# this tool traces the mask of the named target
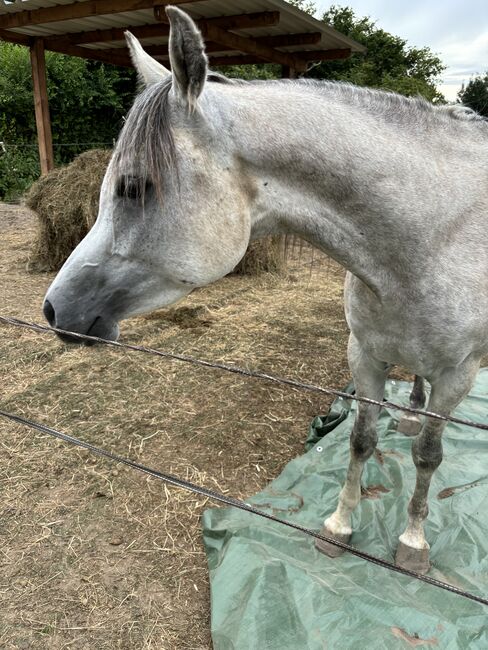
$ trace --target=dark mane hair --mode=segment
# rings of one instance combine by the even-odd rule
[[[128,173],[141,179],[151,181],[160,199],[162,195],[162,181],[170,169],[174,174],[177,169],[176,162],[176,149],[172,130],[170,126],[169,103],[169,94],[172,87],[172,79],[169,75],[159,83],[150,86],[137,96],[127,116],[117,142],[112,163],[117,175],[121,178]],[[137,168],[132,167],[136,160]]]

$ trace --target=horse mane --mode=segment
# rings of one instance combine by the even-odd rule
[[[488,120],[470,108],[460,104],[451,105],[433,104],[421,96],[409,97],[387,90],[356,86],[348,82],[303,80],[304,83],[330,96],[334,96],[345,103],[353,103],[372,113],[384,116],[386,120],[396,123],[416,123],[431,118],[436,121],[440,120],[448,123],[463,122],[469,122],[478,125],[488,126]]]
[[[421,96],[409,97],[387,90],[358,86],[349,82],[307,79],[244,80],[240,79],[230,79],[218,73],[212,73],[211,81],[217,81],[221,83],[244,85],[293,85],[324,94],[329,97],[334,97],[345,103],[358,105],[370,112],[390,118],[395,122],[404,121],[409,122],[430,116],[437,118],[465,122],[473,122],[479,125],[488,126],[488,119],[467,106],[460,104],[443,105],[439,104],[433,104]]]
[[[487,118],[468,107],[462,104],[457,104],[453,105],[441,106],[437,108],[444,110],[454,119],[461,120],[465,121],[488,122],[488,118]]]
[[[162,188],[163,179],[169,176],[167,172],[171,170],[172,179],[177,173],[175,141],[171,127],[169,96],[173,79],[169,75],[158,83],[150,86],[137,96],[127,116],[119,137],[112,162],[113,168],[119,177],[125,175],[128,168],[131,174],[151,181],[160,199],[163,195]],[[350,83],[304,79],[294,80],[251,80],[231,79],[210,70],[207,80],[212,83],[238,86],[249,85],[278,85],[299,87],[305,91],[317,92],[345,104],[358,106],[363,110],[380,116],[388,122],[414,125],[432,120],[449,124],[462,123],[475,127],[488,128],[488,120],[466,106],[460,105],[434,105],[421,97],[406,97],[393,92],[356,86]],[[137,161],[138,169],[134,170],[127,162]]]

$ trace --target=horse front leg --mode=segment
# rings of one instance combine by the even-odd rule
[[[340,493],[338,505],[334,513],[326,519],[321,534],[348,543],[352,533],[351,516],[361,497],[361,477],[364,465],[368,459],[373,454],[377,441],[377,435],[376,426],[380,407],[359,402],[357,413],[350,440],[350,460],[345,483]],[[348,352],[348,357],[357,395],[381,401],[384,396],[384,389],[388,366],[373,359],[364,352],[356,338],[351,334],[349,339]],[[336,557],[343,553],[343,549],[321,540],[315,540],[317,549],[331,557]]]
[[[442,461],[442,434],[447,422],[428,418],[424,424],[420,433],[412,442],[412,455],[416,470],[416,485],[408,507],[408,524],[404,533],[400,536],[396,556],[396,564],[423,574],[429,570],[429,545],[424,534],[424,522],[428,514],[428,492],[433,474]],[[460,366],[443,371],[435,380],[431,381],[432,389],[428,406],[429,411],[448,416],[468,393],[474,381],[479,365],[477,361],[469,360]]]

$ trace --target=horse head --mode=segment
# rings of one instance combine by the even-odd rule
[[[132,59],[144,88],[135,101],[121,132],[101,188],[99,211],[95,225],[67,260],[47,292],[43,308],[48,323],[61,329],[113,339],[118,337],[118,324],[122,319],[176,303],[195,288],[209,284],[230,272],[244,255],[250,236],[250,197],[252,189],[239,168],[239,162],[218,122],[219,108],[214,94],[209,89],[207,60],[201,35],[190,17],[176,7],[166,9],[170,24],[169,53],[172,73],[146,53],[131,33],[126,34]]]

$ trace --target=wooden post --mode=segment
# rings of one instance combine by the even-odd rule
[[[282,78],[295,79],[297,78],[297,70],[294,68],[287,66],[283,65],[282,68]]]
[[[45,175],[54,168],[54,163],[52,139],[51,127],[48,102],[45,61],[44,44],[42,38],[35,38],[30,48],[30,52],[34,97],[35,111],[38,141],[41,171],[41,175]]]

